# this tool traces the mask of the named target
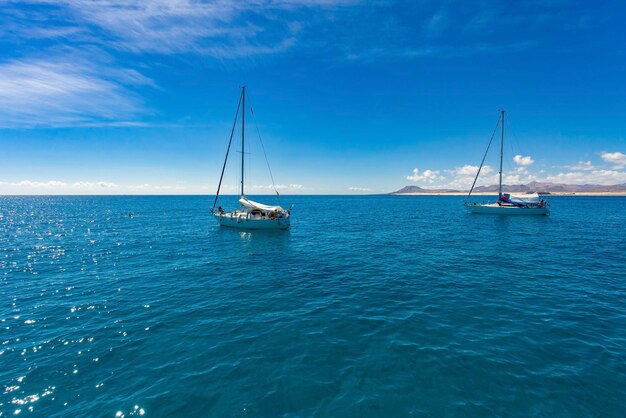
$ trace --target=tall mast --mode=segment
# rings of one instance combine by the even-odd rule
[[[245,84],[242,88],[242,126],[241,149],[241,196],[244,197],[244,159],[245,155],[244,153],[245,133],[244,135],[245,127]]]
[[[500,160],[499,181],[499,199],[501,198],[502,194],[502,178],[503,156],[503,150],[504,128],[504,119],[505,111],[501,110],[501,131],[500,152]]]

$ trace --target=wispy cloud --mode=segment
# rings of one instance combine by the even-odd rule
[[[579,161],[577,164],[564,166],[568,169],[570,170],[583,171],[588,171],[597,169],[597,167],[593,165],[591,161]]]
[[[369,61],[395,59],[418,59],[422,57],[459,57],[480,54],[513,53],[533,48],[538,44],[531,28],[552,23],[561,8],[549,4],[515,6],[525,13],[511,13],[510,8],[491,0],[467,9],[459,1],[440,4],[401,4],[401,14],[389,10],[400,6],[386,2],[366,2],[359,0],[205,0],[128,0],[120,2],[109,0],[24,0],[3,2],[0,12],[0,35],[12,51],[0,65],[0,126],[57,126],[80,125],[88,126],[139,123],[147,109],[141,98],[144,92],[133,87],[150,82],[144,76],[128,67],[142,65],[142,72],[150,75],[151,65],[145,57],[152,59],[159,55],[198,55],[223,61],[285,53],[297,48],[320,52],[326,57]],[[505,21],[508,28],[521,28],[508,38],[497,36]],[[76,50],[86,50],[83,60],[75,60]],[[15,109],[7,109],[6,103],[16,103]],[[497,28],[486,32],[486,26]]]
[[[369,192],[374,191],[370,188],[364,187],[354,187],[352,186],[348,188],[349,191],[358,192]]]
[[[368,13],[362,12],[354,19],[361,28],[366,25],[367,29],[360,38],[350,43],[344,54],[349,60],[376,61],[381,59],[414,60],[427,57],[448,58],[458,58],[477,55],[514,54],[538,47],[545,39],[544,30],[566,30],[572,20],[576,20],[580,12],[575,5],[569,5],[562,2],[518,2],[514,4],[507,4],[491,0],[469,3],[456,0],[444,2],[416,2],[402,3],[402,14],[394,16],[392,22],[387,21],[386,7],[390,9],[398,5],[394,3],[381,2],[369,6]],[[378,8],[382,13],[371,12]],[[348,25],[351,34],[354,26]]]
[[[390,18],[389,9],[396,7],[386,2],[365,2],[361,0],[212,0],[206,1],[184,0],[129,0],[122,2],[106,0],[66,0],[55,2],[44,0],[25,0],[11,4],[23,3],[36,10],[26,14],[16,8],[7,7],[7,15],[15,17],[7,20],[6,36],[43,39],[60,39],[135,53],[177,54],[182,53],[198,53],[221,59],[226,59],[280,53],[302,44],[340,53],[353,59],[372,59],[376,57],[412,58],[433,55],[450,57],[488,53],[518,52],[536,46],[532,30],[520,30],[516,37],[505,39],[496,35],[503,26],[527,29],[549,24],[558,17],[559,8],[546,4],[540,7],[516,6],[527,13],[512,14],[509,9],[491,1],[467,9],[453,2],[434,8],[427,4],[402,5],[402,16]]]
[[[131,0],[120,2],[105,0],[64,0],[57,2],[46,0],[3,1],[0,11],[0,35],[7,44],[13,46],[12,53],[4,54],[4,62],[0,62],[0,127],[113,126],[143,126],[148,107],[144,103],[145,92],[140,87],[155,84],[140,72],[128,67],[141,65],[142,72],[150,72],[150,65],[143,59],[128,60],[128,56],[195,54],[226,60],[281,53],[295,46],[306,22],[306,15],[316,10],[332,11],[354,2],[347,0],[330,1],[326,0],[252,0],[244,2],[233,0],[196,1],[192,0]]]
[[[423,45],[414,47],[381,47],[348,54],[347,58],[351,60],[373,60],[379,58],[409,59],[427,57],[433,57],[451,58],[485,54],[515,53],[524,51],[532,48],[537,45],[536,41],[529,40],[525,41],[508,43],[478,43],[466,45],[450,45],[432,44],[424,43]]]
[[[449,23],[449,19],[447,13],[443,10],[439,10],[435,13],[427,20],[422,29],[422,31],[426,37],[433,37],[439,35],[447,27]]]
[[[92,1],[86,0],[67,0],[54,3],[44,0],[26,0],[25,3],[46,8],[45,19],[30,19],[26,16],[21,16],[29,25],[12,23],[12,31],[19,31],[22,37],[60,37],[80,34],[77,40],[135,53],[149,53],[170,54],[191,52],[225,58],[275,53],[287,49],[296,43],[295,37],[302,26],[294,17],[296,12],[313,8],[332,9],[348,4],[353,1],[297,0],[268,1],[264,0],[237,1],[233,0],[197,1],[191,0],[131,0],[120,2],[105,0]],[[55,28],[44,27],[49,21],[58,24]]]
[[[17,59],[0,64],[0,126],[8,127],[60,126],[87,124],[116,121],[132,118],[145,110],[141,100],[132,90],[133,86],[152,84],[150,80],[132,69],[107,68],[76,56],[63,56],[46,59]]]

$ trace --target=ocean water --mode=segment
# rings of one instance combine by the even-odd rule
[[[292,229],[288,232],[244,232],[218,227],[209,215],[210,197],[0,197],[0,416],[50,416],[381,417],[486,417],[623,417],[626,413],[626,198],[553,197],[550,217],[504,217],[466,214],[460,197],[339,196],[331,197],[283,197],[283,204],[294,204]]]

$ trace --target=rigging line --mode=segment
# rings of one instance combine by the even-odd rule
[[[245,172],[246,174],[246,178],[245,183],[249,190],[251,189],[253,184],[252,173],[252,162],[253,160],[252,155],[253,155],[251,151],[245,153],[244,158],[246,158],[245,155],[248,155],[246,162],[246,168]],[[252,149],[250,142],[248,145],[248,149]]]
[[[516,155],[521,153],[515,146],[513,139],[513,135],[510,113],[507,119],[507,145],[510,152],[510,161],[508,158],[504,160],[505,167],[509,167],[518,168],[516,163],[511,164],[511,162]]]
[[[273,186],[275,192],[278,197],[279,203],[280,205],[280,195],[275,185],[275,183],[271,169],[262,140],[260,133],[260,132],[253,109],[252,105],[250,108],[251,110],[251,114],[252,114],[256,129],[263,152],[267,165],[270,175],[272,182],[272,188]]]
[[[509,135],[512,140],[509,140],[509,142],[514,149],[513,150],[513,155],[520,154],[518,155],[523,155],[523,149],[520,142],[519,138],[516,133],[517,132],[515,129],[516,125],[512,124],[511,121],[511,117],[509,113],[509,116],[507,120]]]
[[[239,102],[237,108],[235,118],[231,132],[228,146],[226,155],[221,173],[221,174],[216,195],[211,211],[213,213],[218,199],[221,186],[230,150],[235,130],[241,104],[242,95],[240,97]]]
[[[496,125],[494,129],[490,140],[489,143],[482,160],[477,173],[470,190],[466,199],[466,203],[470,197],[480,173],[487,155],[490,147],[494,138],[501,120],[500,116]]]

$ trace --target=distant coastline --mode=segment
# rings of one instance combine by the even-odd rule
[[[559,192],[555,193],[539,193],[543,196],[610,196],[626,196],[626,192]],[[426,191],[424,192],[406,193],[392,192],[387,195],[410,196],[443,196],[447,195],[452,196],[466,196],[469,192],[430,192]],[[497,196],[498,192],[473,192],[471,196]]]
[[[558,183],[548,183],[532,182],[527,184],[509,185],[503,185],[503,190],[512,193],[537,193],[541,195],[552,196],[626,196],[626,184],[606,185],[596,185],[592,184],[578,185],[574,185]],[[415,186],[407,186],[397,191],[388,194],[393,195],[456,195],[460,196],[469,194],[469,190],[439,189],[428,189]],[[480,186],[475,188],[471,195],[482,196],[498,196],[498,185],[492,185],[490,186]]]

